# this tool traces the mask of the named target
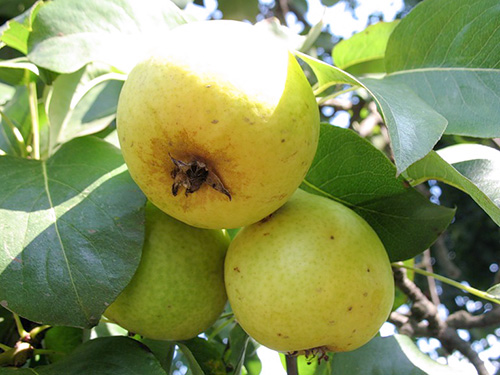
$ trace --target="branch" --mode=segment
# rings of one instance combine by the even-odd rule
[[[496,326],[500,325],[500,307],[495,305],[492,310],[480,315],[473,315],[463,310],[458,311],[452,314],[447,318],[446,323],[451,327],[458,329],[485,328],[485,327]]]
[[[460,338],[456,330],[445,321],[440,318],[437,307],[426,297],[417,285],[407,277],[405,268],[393,267],[395,281],[396,285],[403,293],[407,295],[412,302],[412,307],[408,316],[393,312],[390,317],[390,321],[394,323],[400,332],[411,336],[422,337],[433,337],[438,339],[446,350],[451,353],[456,349],[465,356],[476,369],[479,375],[488,375],[488,372],[478,354],[472,348],[468,342]]]

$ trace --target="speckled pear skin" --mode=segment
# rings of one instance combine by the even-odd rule
[[[155,55],[138,64],[130,73],[121,92],[117,110],[117,129],[122,152],[131,176],[148,198],[158,207],[173,217],[191,225],[204,228],[236,228],[256,222],[282,206],[298,187],[309,169],[317,148],[319,136],[319,109],[310,84],[295,57],[269,33],[243,22],[220,20],[191,23],[177,27],[161,42]],[[215,189],[214,184],[202,183],[199,189],[187,189],[178,181],[173,160],[205,166],[224,188]]]
[[[142,256],[139,266],[130,283],[105,312],[105,316],[131,332],[136,333],[148,338],[160,340],[185,340],[196,336],[211,326],[224,309],[227,299],[223,278],[223,267],[224,259],[229,243],[229,237],[221,230],[200,229],[189,226],[170,217],[148,202],[146,209],[146,233]]]
[[[315,348],[337,352],[354,350],[367,342],[375,335],[390,313],[394,297],[394,284],[390,262],[384,247],[373,229],[355,212],[335,201],[298,190],[286,204],[268,218],[242,229],[231,243],[225,260],[225,280],[229,301],[238,322],[247,333],[262,344],[272,349],[283,352],[305,351]]]

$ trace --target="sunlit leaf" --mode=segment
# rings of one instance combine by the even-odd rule
[[[3,177],[0,183],[0,232],[2,247],[0,251],[0,304],[12,311],[33,321],[56,325],[90,327],[97,324],[101,314],[129,282],[139,262],[144,234],[143,216],[144,196],[129,175],[119,150],[103,140],[89,137],[76,139],[66,144],[47,161],[30,160],[7,156],[0,157],[0,167]]]

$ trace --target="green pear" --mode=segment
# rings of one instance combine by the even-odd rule
[[[242,229],[233,240],[226,255],[225,270],[225,280],[229,301],[238,322],[247,333],[260,343],[272,349],[283,352],[324,351],[350,351],[363,345],[375,335],[390,313],[394,296],[394,284],[390,262],[383,245],[374,230],[352,210],[335,201],[298,190],[286,204],[266,219]]]
[[[104,314],[107,318],[128,330],[148,338],[160,340],[185,340],[196,336],[211,326],[222,312],[227,300],[223,278],[223,264],[229,241],[227,234],[220,230],[199,229],[189,226],[170,217],[148,202],[146,209],[146,233],[142,256],[137,270],[129,284],[112,304],[107,309]]]

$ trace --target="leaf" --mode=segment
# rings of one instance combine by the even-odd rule
[[[496,224],[500,226],[500,151],[483,145],[473,144],[457,144],[431,153],[406,171],[406,175],[414,186],[426,180],[438,180],[455,187],[470,195],[476,202],[493,220]]]
[[[487,290],[486,293],[492,297],[498,300],[500,300],[500,284],[496,284]]]
[[[0,27],[1,34],[0,39],[7,46],[17,50],[24,55],[26,55],[28,51],[28,40],[32,22],[39,10],[42,3],[38,2],[32,6],[32,7],[21,14],[10,20]],[[30,5],[35,1],[30,1]],[[20,4],[16,4],[17,7]]]
[[[244,364],[244,368],[248,375],[259,375],[262,370],[262,363],[257,353],[258,345],[251,340],[249,340],[248,343],[245,355]]]
[[[225,365],[222,359],[221,354],[217,349],[215,345],[204,339],[197,337],[190,340],[184,341],[182,342],[190,351],[205,374],[211,375],[226,374]]]
[[[169,30],[186,22],[182,11],[171,2],[166,0],[145,0],[140,2],[133,0],[62,0],[46,3],[40,10],[33,22],[33,29],[28,40],[28,58],[37,65],[59,73],[73,73],[88,63],[97,61],[111,65],[124,72],[129,72],[133,66],[159,46],[167,36]]]
[[[369,26],[363,31],[354,35],[349,39],[341,41],[335,45],[332,55],[334,63],[337,67],[355,75],[359,75],[369,73],[378,73],[385,72],[385,64],[384,60],[387,43],[392,32],[397,25],[399,21],[392,22],[380,22]]]
[[[228,348],[226,354],[227,355],[226,364],[228,371],[227,370],[228,375],[239,375],[243,366],[245,358],[246,349],[250,338],[249,337],[239,324],[236,324],[229,334],[229,341]]]
[[[126,337],[107,337],[88,341],[76,349],[72,354],[53,364],[48,366],[37,368],[35,370],[37,375],[80,375],[84,374],[101,375],[135,375],[139,374],[156,375],[167,375],[156,358],[144,345],[137,341]],[[31,371],[29,374],[35,374]]]
[[[321,0],[321,3],[326,6],[332,6],[338,2],[340,1],[338,0]]]
[[[259,4],[258,0],[218,0],[218,8],[222,13],[224,19],[245,20],[254,21],[259,13]]]
[[[430,152],[446,128],[447,120],[422,100],[407,86],[403,84],[385,84],[383,80],[367,79],[360,81],[353,76],[337,68],[298,52],[298,56],[310,66],[316,75],[320,87],[317,91],[322,91],[335,84],[342,83],[365,88],[374,98],[388,128],[398,174],[402,172],[412,164],[426,155]]]
[[[185,344],[181,343],[177,343],[180,349],[187,360],[190,369],[192,373],[192,375],[206,375],[197,361],[196,358],[191,351]]]
[[[454,215],[454,210],[433,204],[415,190],[401,177],[395,177],[395,167],[382,152],[352,131],[326,124],[322,124],[317,152],[310,169],[301,187],[312,193],[325,196],[340,202],[351,208],[366,220],[377,233],[384,245],[392,261],[409,259],[425,250],[450,223]]]
[[[173,358],[175,353],[175,343],[170,341],[166,341],[154,340],[142,337],[140,337],[139,341],[146,345],[149,349],[155,356],[167,374],[170,374],[171,367]]]
[[[0,80],[8,83],[12,85],[25,85],[31,82],[35,82],[39,73],[39,71],[35,64],[30,63],[26,58],[18,58],[16,59],[0,61]]]
[[[0,305],[32,321],[55,325],[67,325],[79,327],[91,327],[96,325],[102,313],[128,283],[139,263],[144,233],[144,196],[129,175],[119,150],[103,140],[88,137],[76,139],[66,144],[52,157],[46,161],[28,160],[8,156],[0,157],[0,167],[3,177],[0,190],[0,232],[2,247],[0,251]]]
[[[391,35],[387,46],[385,62],[389,76],[383,80],[392,83],[406,84],[423,100],[448,120],[446,133],[482,137],[500,137],[500,30],[497,23],[500,18],[500,3],[496,0],[434,0],[423,2],[415,7],[409,15],[402,20]]]
[[[49,355],[50,362],[56,362],[64,358],[82,344],[84,339],[84,333],[82,329],[73,327],[67,327],[57,326],[51,328],[45,333],[44,342],[44,347],[47,349],[56,351],[58,354]]]
[[[418,375],[463,375],[467,374],[456,368],[446,366],[432,360],[428,356],[421,352],[408,336],[400,335],[395,335],[388,337],[376,337],[367,344],[358,349],[351,352],[337,353],[332,357],[332,374],[339,375],[368,375],[391,374]]]
[[[29,97],[28,89],[24,86],[20,86],[16,88],[14,96],[4,108],[0,114],[1,115],[0,130],[0,148],[8,154],[20,156],[25,156],[25,149],[28,138],[31,133],[31,115],[29,109],[28,95]]]
[[[55,80],[48,105],[48,113],[51,126],[51,149],[58,145],[68,141],[73,138],[98,132],[108,126],[115,117],[118,99],[125,76],[112,73],[98,64],[90,64],[74,73],[62,75]]]

